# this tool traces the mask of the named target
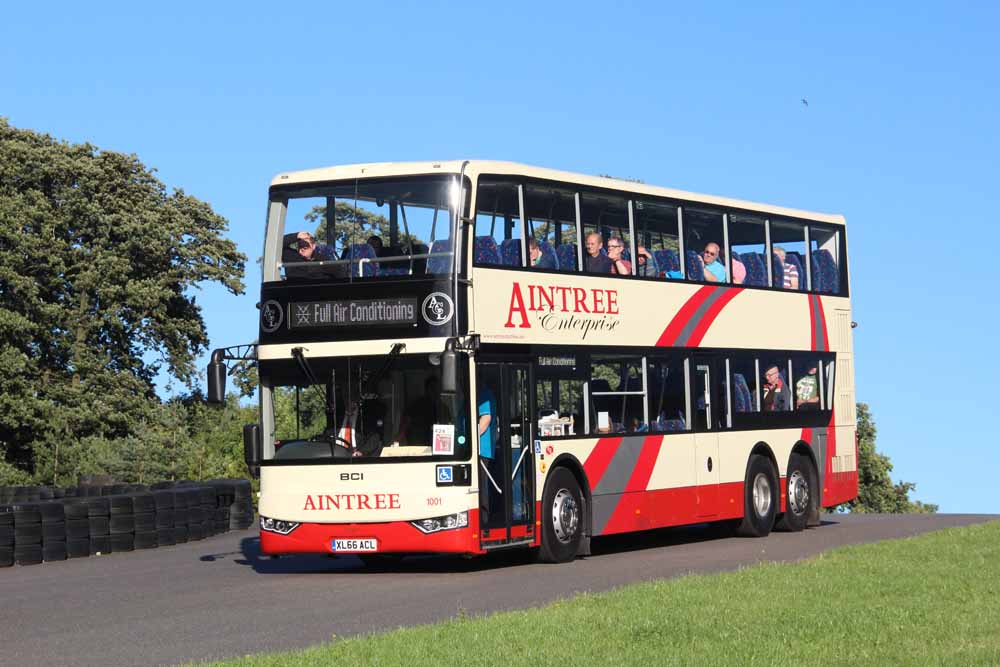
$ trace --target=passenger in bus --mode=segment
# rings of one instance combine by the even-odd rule
[[[726,282],[726,277],[725,268],[719,260],[720,246],[712,241],[706,244],[701,256],[701,260],[704,266],[704,279],[709,282]]]
[[[632,271],[632,265],[630,261],[624,259],[623,256],[625,245],[622,238],[614,236],[609,239],[607,247],[608,257],[611,262],[610,274],[619,275],[631,275]]]
[[[554,254],[543,253],[536,238],[530,237],[528,240],[529,255],[531,263],[531,267],[541,269],[556,269]]]
[[[766,369],[764,383],[764,394],[762,400],[763,409],[765,412],[774,411],[787,411],[790,406],[790,398],[788,389],[783,380],[779,369],[777,365],[773,365]]]
[[[644,277],[658,277],[659,273],[653,256],[644,246],[640,245],[637,247],[636,268],[636,275]]]
[[[819,408],[819,398],[817,368],[812,366],[806,374],[796,382],[796,408],[808,410]]]
[[[731,256],[730,260],[731,262],[732,280],[733,284],[742,285],[746,281],[747,271],[745,264],[734,256]]]
[[[782,263],[784,280],[783,287],[785,289],[797,290],[799,287],[799,278],[797,269],[794,265],[786,262],[786,250],[780,246],[773,246],[773,252],[779,259]]]
[[[369,246],[371,246],[375,253],[376,257],[383,257],[386,253],[382,240],[378,235],[372,235],[366,241]]]
[[[498,430],[495,418],[497,410],[497,404],[495,395],[489,386],[485,384],[480,384],[477,389],[478,399],[478,422],[479,452],[481,457],[493,461]]]
[[[317,244],[315,239],[309,232],[301,231],[296,234],[298,254],[302,261],[315,261],[336,260],[336,253],[332,247],[324,244]]]
[[[608,256],[601,253],[603,246],[603,239],[600,233],[596,232],[592,232],[587,235],[585,245],[587,252],[584,258],[584,271],[588,273],[607,274],[611,272],[612,263]]]

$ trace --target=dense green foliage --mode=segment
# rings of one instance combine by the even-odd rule
[[[932,513],[937,511],[938,506],[910,500],[909,494],[915,487],[915,483],[905,482],[893,483],[889,475],[893,468],[888,456],[878,452],[876,448],[876,440],[877,430],[868,405],[864,403],[857,403],[857,421],[859,466],[859,494],[857,499],[842,506],[853,512],[888,513]]]
[[[80,473],[109,472],[128,482],[161,477],[221,474],[231,468],[225,451],[233,445],[218,431],[240,406],[209,417],[196,399],[162,402],[155,393],[154,380],[161,373],[191,392],[197,380],[195,362],[210,343],[193,290],[204,283],[219,283],[233,293],[241,293],[245,258],[224,235],[228,223],[207,204],[178,190],[170,192],[136,156],[100,150],[90,144],[69,144],[35,132],[15,128],[0,119],[0,483],[35,482],[71,484]]]
[[[936,532],[907,539],[840,548],[804,562],[792,564],[768,563],[721,575],[699,575],[635,585],[600,594],[586,594],[536,609],[469,618],[464,616],[442,623],[339,641],[298,652],[242,658],[215,664],[250,666],[359,664],[374,665],[460,664],[465,665],[744,665],[998,664],[1000,654],[1000,522]]]

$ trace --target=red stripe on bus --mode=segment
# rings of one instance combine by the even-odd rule
[[[612,516],[606,524],[600,535],[605,535],[698,523],[743,517],[743,482],[722,483],[716,486],[718,501],[714,512],[710,517],[704,514],[704,507],[698,505],[699,493],[703,495],[706,487],[687,487],[636,492],[623,494]]]
[[[584,464],[584,470],[592,491],[597,486],[601,478],[605,473],[610,462],[622,441],[622,437],[615,438],[601,438],[591,453],[587,458]]]
[[[725,290],[714,303],[713,302],[696,326],[688,340],[687,346],[691,347],[697,347],[718,315],[725,306],[743,290],[743,288],[721,288]]]
[[[693,294],[674,316],[657,341],[656,346],[661,347],[667,347],[673,345],[698,308],[711,294],[717,288],[712,286],[704,286]]]

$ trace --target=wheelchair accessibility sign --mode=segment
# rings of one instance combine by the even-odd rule
[[[437,472],[437,483],[453,483],[453,466],[438,466],[436,470]]]

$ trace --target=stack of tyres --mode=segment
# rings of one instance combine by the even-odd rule
[[[195,541],[205,538],[204,511],[201,502],[201,489],[195,486],[181,488],[177,492],[185,495],[188,508],[188,525],[189,541]]]
[[[112,552],[124,552],[133,551],[135,547],[134,538],[135,522],[134,511],[134,497],[129,495],[110,495],[109,499],[110,503],[110,539]]]
[[[158,546],[158,539],[156,523],[156,509],[154,496],[147,491],[140,491],[132,494],[134,509],[134,545],[136,549],[143,549],[154,548]]]
[[[188,528],[189,516],[188,497],[181,488],[173,490],[174,498],[174,530],[175,542],[178,544],[189,542],[189,532]]]
[[[213,516],[214,534],[220,534],[229,531],[230,515],[230,507],[235,499],[235,494],[233,484],[226,480],[214,480],[208,483],[215,489],[216,497],[216,503]]]
[[[230,507],[230,528],[243,530],[248,528],[253,524],[254,518],[254,510],[252,500],[252,488],[249,480],[241,479],[232,480],[234,487],[234,501]]]
[[[92,555],[102,555],[112,552],[110,536],[110,498],[102,496],[88,496],[86,503],[88,510],[88,518],[90,537],[90,549]]]
[[[42,542],[43,560],[48,561],[67,560],[67,545],[66,520],[64,506],[59,502],[48,501],[39,504],[42,528]]]
[[[157,536],[157,542],[159,546],[166,546],[176,544],[174,529],[174,492],[168,488],[150,491],[154,499],[155,511],[155,524]]]
[[[21,503],[13,505],[14,545],[14,557],[16,562],[21,565],[31,565],[40,563],[42,559],[42,535],[41,512],[38,504],[30,503]]]
[[[215,511],[217,507],[217,500],[215,488],[207,483],[198,487],[200,503],[202,511],[202,522],[205,538],[216,534],[215,525]]]
[[[13,508],[7,505],[0,505],[0,567],[7,567],[13,565],[14,561],[14,517]]]
[[[84,499],[72,498],[63,502],[66,519],[66,542],[67,554],[69,558],[86,557],[90,555],[91,546],[90,537],[89,506]]]

